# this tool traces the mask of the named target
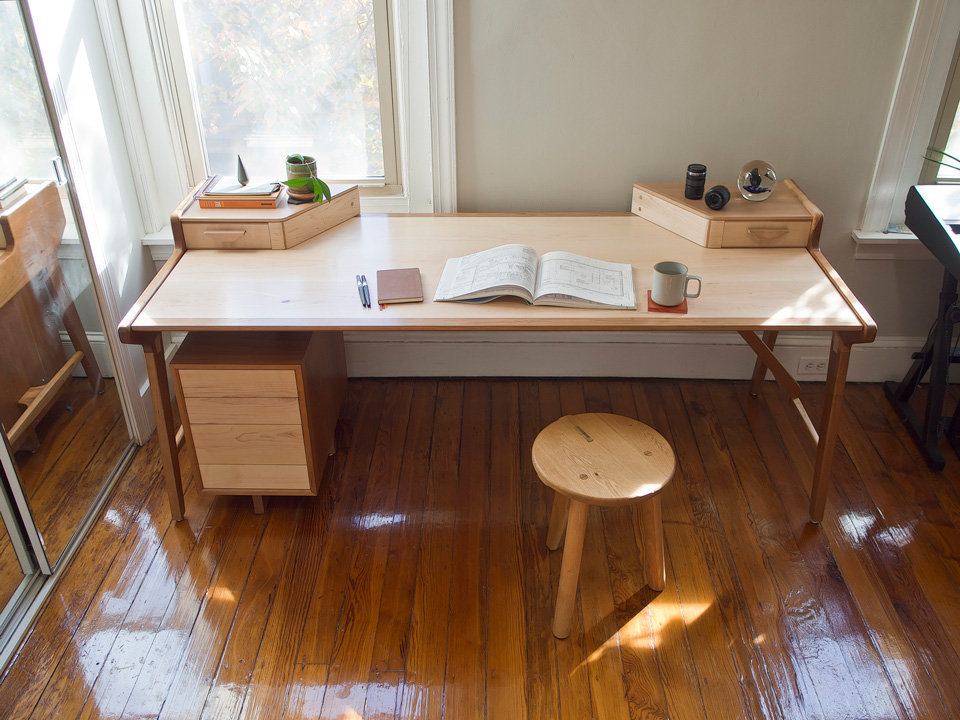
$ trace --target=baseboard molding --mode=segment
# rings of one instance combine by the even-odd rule
[[[748,379],[752,373],[756,356],[736,332],[669,333],[665,332],[618,333],[614,332],[442,332],[344,332],[348,376],[353,377],[638,377],[727,379]],[[848,380],[854,382],[879,382],[902,378],[912,362],[911,355],[922,347],[926,338],[890,337],[852,348]],[[778,338],[775,353],[787,370],[799,381],[825,381],[826,372],[800,372],[801,359],[828,359],[830,333],[782,333]],[[186,334],[173,333],[169,356]]]
[[[348,373],[351,377],[439,377],[450,376],[567,377],[629,377],[747,379],[752,373],[755,355],[736,332],[671,333],[649,332],[636,333],[492,332],[434,333],[420,332],[346,333],[345,338]],[[911,355],[922,347],[925,338],[881,338],[868,345],[854,345],[847,379],[851,381],[878,382],[903,377],[911,363]],[[785,368],[799,380],[824,381],[826,372],[800,372],[801,359],[827,359],[829,351],[830,334],[780,334],[775,353]]]
[[[113,364],[103,332],[87,332],[87,338],[97,362],[103,377],[113,378],[115,373]],[[60,331],[60,338],[67,358],[74,354],[74,348],[67,332]],[[72,373],[72,377],[86,377],[82,364],[78,364]]]

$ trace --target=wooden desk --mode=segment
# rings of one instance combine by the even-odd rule
[[[174,253],[119,327],[122,341],[142,345],[146,355],[173,517],[182,518],[183,500],[169,389],[161,339],[161,331],[272,330],[333,330],[348,331],[423,330],[714,331],[738,331],[758,355],[752,389],[755,393],[768,368],[793,400],[800,420],[817,446],[810,515],[817,523],[823,516],[851,345],[874,340],[876,325],[817,248],[820,213],[808,248],[750,249],[707,249],[634,215],[390,216],[358,216],[296,247],[285,250],[185,250],[181,236]],[[503,300],[481,305],[431,302],[446,259],[510,242],[526,242],[538,251],[563,250],[633,266],[639,310],[583,310],[529,306],[519,301]],[[817,432],[799,401],[799,386],[771,353],[778,331],[829,331],[832,335],[823,419]],[[680,261],[704,279],[702,297],[690,301],[688,315],[647,313],[645,301],[654,263],[664,260]],[[421,269],[425,303],[390,306],[387,310],[362,308],[357,292],[355,274],[365,272],[376,304],[376,269],[415,266]]]

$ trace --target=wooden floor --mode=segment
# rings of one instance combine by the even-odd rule
[[[259,517],[247,499],[187,496],[187,520],[172,525],[161,480],[155,439],[140,452],[0,682],[0,716],[15,718],[503,718],[806,718],[960,718],[960,460],[950,451],[944,473],[929,473],[893,416],[878,386],[849,385],[827,516],[820,527],[807,522],[809,455],[788,421],[788,409],[768,382],[761,401],[748,397],[745,383],[690,381],[364,381],[352,381],[338,431],[338,450],[316,499],[276,498]],[[530,466],[530,449],[537,432],[561,413],[614,411],[649,422],[675,445],[681,470],[663,500],[668,584],[658,596],[641,587],[636,515],[629,507],[590,512],[574,631],[568,640],[556,641],[549,630],[561,557],[544,546],[550,498]],[[816,418],[819,385],[805,385]]]
[[[115,381],[104,378],[101,394],[95,393],[85,378],[72,378],[36,427],[40,447],[33,452],[19,451],[14,454],[19,479],[51,564],[56,561],[79,526],[130,441]],[[0,523],[0,610],[6,604],[23,579],[23,574],[7,534]]]

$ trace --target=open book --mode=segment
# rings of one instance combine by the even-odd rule
[[[533,248],[520,244],[508,244],[463,257],[448,259],[443,270],[434,301],[487,302],[503,296],[517,296],[531,304],[583,308],[609,308],[636,309],[632,267],[628,264],[611,263],[561,251],[549,252],[538,258]]]

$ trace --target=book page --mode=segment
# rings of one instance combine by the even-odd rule
[[[636,304],[632,268],[629,264],[612,263],[565,252],[556,251],[542,255],[535,298],[543,304],[560,305],[576,307],[604,306],[636,309]]]
[[[444,267],[434,300],[438,301],[455,300],[488,300],[504,294],[516,295],[532,302],[537,270],[537,256],[534,250],[528,246],[519,244],[501,246],[459,258],[448,259]]]

